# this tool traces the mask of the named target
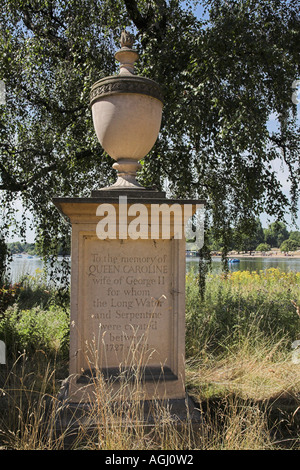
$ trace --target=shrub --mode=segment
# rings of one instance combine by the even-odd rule
[[[263,252],[269,251],[270,249],[271,248],[269,244],[265,243],[261,243],[257,246],[256,251]]]
[[[65,310],[54,305],[50,306],[47,310],[37,307],[27,310],[19,310],[16,304],[7,309],[4,317],[0,322],[0,336],[5,342],[8,354],[16,353],[24,350],[29,354],[34,354],[35,351],[41,349],[48,353],[52,353],[56,354],[58,351],[63,354],[67,352],[68,335],[69,327],[68,316]]]
[[[4,313],[8,306],[12,305],[20,294],[22,287],[20,283],[15,283],[17,284],[9,284],[3,285],[0,289],[0,319],[4,314]]]

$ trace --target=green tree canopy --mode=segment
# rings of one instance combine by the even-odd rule
[[[233,248],[239,251],[251,251],[256,250],[257,245],[264,242],[264,234],[261,222],[258,218],[251,218],[247,217],[240,221],[235,228],[233,232],[232,247]]]
[[[283,252],[296,251],[299,246],[299,245],[296,241],[291,239],[287,239],[281,244],[280,249]]]
[[[207,199],[207,227],[212,227],[218,237],[222,237],[225,252],[233,235],[227,227],[243,225],[246,233],[252,230],[252,221],[263,211],[282,220],[286,211],[296,212],[299,189],[299,132],[296,125],[296,107],[292,99],[292,84],[299,76],[299,0],[211,0],[188,2],[173,0],[84,0],[1,0],[0,77],[6,83],[6,105],[0,105],[0,194],[2,212],[1,230],[4,235],[14,219],[13,201],[20,198],[24,207],[32,212],[39,242],[45,251],[53,249],[68,236],[68,228],[50,201],[53,196],[83,196],[115,179],[111,160],[103,151],[95,136],[89,106],[89,89],[97,79],[118,72],[114,57],[121,31],[125,27],[134,32],[140,57],[136,72],[158,81],[163,89],[165,101],[161,131],[155,146],[145,159],[139,180],[148,187],[162,188],[166,181],[170,194],[179,197],[198,197]],[[285,194],[272,163],[278,160],[286,164],[291,184],[290,199]],[[275,132],[269,130],[268,122],[271,112],[278,116],[279,130]],[[197,18],[193,9],[193,4],[205,7],[208,19]]]
[[[270,250],[270,245],[266,243],[261,243],[257,246],[256,251],[265,252]]]
[[[289,234],[289,239],[294,240],[298,243],[298,246],[300,246],[300,232],[298,231],[291,231]]]
[[[289,233],[284,222],[274,222],[269,225],[268,228],[264,230],[265,240],[271,247],[280,247],[283,242],[289,238]]]

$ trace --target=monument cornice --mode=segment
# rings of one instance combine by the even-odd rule
[[[59,197],[53,198],[53,203],[66,220],[71,223],[79,220],[80,219],[84,219],[86,223],[95,223],[100,219],[96,214],[98,206],[102,204],[109,204],[115,207],[116,211],[119,212],[120,203],[119,194],[112,194],[110,197],[106,195],[102,197]],[[169,199],[161,197],[150,197],[141,199],[140,197],[126,196],[126,201],[127,207],[136,204],[142,204],[146,207],[149,214],[150,215],[154,206],[166,206],[179,205],[182,207],[187,206],[191,206],[193,214],[201,206],[205,207],[206,203],[204,200],[194,199]],[[184,219],[182,219],[182,223],[184,223]]]

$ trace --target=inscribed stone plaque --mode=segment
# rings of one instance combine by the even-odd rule
[[[91,364],[103,368],[129,367],[141,363],[145,366],[174,370],[174,328],[172,310],[173,303],[172,286],[172,240],[116,240],[102,241],[91,235],[82,236],[82,257],[84,264],[82,271],[80,304],[83,311],[82,334],[87,346],[81,366],[81,370],[87,368],[86,356]]]

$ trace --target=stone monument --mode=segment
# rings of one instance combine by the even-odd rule
[[[71,272],[70,377],[67,394],[70,401],[76,403],[87,403],[93,400],[96,379],[98,372],[116,388],[120,387],[121,377],[140,379],[140,392],[138,399],[147,401],[157,399],[184,400],[186,396],[185,381],[185,256],[186,249],[185,228],[187,221],[205,202],[197,200],[181,200],[167,199],[165,193],[144,188],[136,181],[136,173],[140,166],[139,160],[143,159],[154,145],[160,130],[163,102],[160,86],[155,81],[134,75],[134,62],[139,58],[130,35],[124,31],[121,38],[121,48],[115,55],[120,64],[120,71],[118,75],[101,79],[92,86],[90,100],[94,127],[99,141],[106,152],[116,161],[113,166],[118,172],[118,179],[113,186],[93,191],[90,198],[54,198],[54,204],[72,225]]]

